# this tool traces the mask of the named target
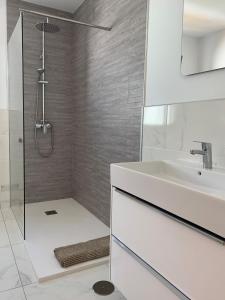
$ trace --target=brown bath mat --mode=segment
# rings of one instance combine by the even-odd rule
[[[81,243],[64,247],[56,248],[54,251],[54,253],[61,266],[65,268],[82,263],[93,260],[105,257],[109,255],[110,237],[111,236],[107,236],[101,238]]]

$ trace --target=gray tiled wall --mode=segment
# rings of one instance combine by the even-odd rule
[[[143,103],[145,42],[147,0],[92,0],[86,0],[75,15],[76,19],[107,26],[113,25],[113,31],[106,32],[74,26],[73,62],[74,79],[73,90],[73,105],[74,109],[73,122],[73,184],[74,198],[84,205],[104,222],[109,225],[110,197],[110,163],[125,161],[138,161],[140,149],[141,113]]]

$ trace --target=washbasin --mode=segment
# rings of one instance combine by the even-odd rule
[[[146,201],[167,211],[212,233],[220,237],[225,238],[225,171],[221,169],[210,170],[206,170],[195,164],[189,163],[182,161],[152,161],[150,162],[124,163],[111,165],[111,182],[112,186],[116,187],[126,192]]]
[[[152,161],[154,162],[133,163],[129,164],[130,168],[137,172],[141,172],[145,174],[150,176],[154,176],[160,179],[169,181],[175,184],[179,184],[185,187],[197,190],[202,192],[209,193],[213,195],[217,195],[225,198],[225,171],[217,169],[215,170],[205,170],[200,167],[190,163],[190,164],[184,162],[162,161]]]

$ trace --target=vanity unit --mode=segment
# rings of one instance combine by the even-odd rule
[[[151,299],[158,300],[194,299],[199,300],[225,300],[225,190],[224,185],[225,173],[218,171],[206,170],[187,164],[168,161],[148,162],[115,164],[111,166],[112,201],[111,240],[111,279],[128,300],[147,300]]]

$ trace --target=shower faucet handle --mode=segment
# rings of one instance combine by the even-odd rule
[[[46,121],[40,121],[36,123],[35,126],[36,129],[40,129],[42,130],[44,135],[46,135],[48,131],[48,129],[52,129],[53,127],[53,126],[50,122]]]
[[[35,125],[36,130],[37,129],[41,129],[43,126],[44,125],[40,122],[36,122]]]
[[[45,121],[43,125],[43,134],[46,135],[48,131],[48,129],[51,129],[52,127],[51,123],[50,123],[46,121]]]

